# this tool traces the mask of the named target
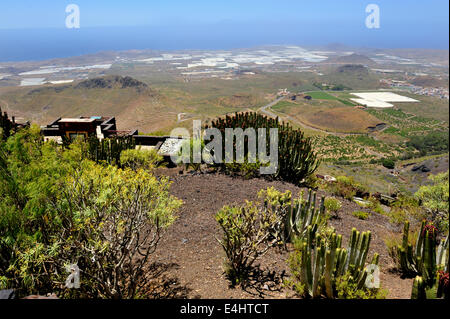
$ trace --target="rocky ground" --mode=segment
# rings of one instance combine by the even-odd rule
[[[263,179],[252,179],[248,180],[238,177],[232,177],[220,174],[180,174],[180,168],[158,170],[157,174],[168,175],[173,182],[170,192],[184,202],[177,219],[164,236],[154,255],[152,270],[159,273],[159,281],[153,284],[153,292],[162,297],[195,298],[222,298],[226,299],[243,298],[291,298],[295,297],[292,291],[283,285],[283,280],[289,277],[289,268],[286,262],[289,252],[274,248],[259,261],[259,271],[253,275],[251,285],[245,289],[239,288],[230,288],[223,271],[224,253],[216,238],[220,238],[221,232],[214,218],[215,213],[225,205],[241,204],[248,200],[255,200],[259,190],[272,186],[281,191],[290,190],[295,196],[302,190],[297,186],[279,181],[270,181]],[[388,298],[397,299],[410,299],[412,279],[403,279],[393,271],[393,263],[389,256],[383,239],[386,234],[402,231],[392,225],[385,216],[374,213],[366,220],[360,220],[350,213],[362,209],[355,203],[341,199],[343,206],[339,213],[339,218],[330,220],[330,224],[347,240],[353,226],[361,231],[371,230],[372,236],[370,256],[375,252],[380,253],[381,278],[382,288],[389,290]],[[318,195],[327,195],[319,191]]]

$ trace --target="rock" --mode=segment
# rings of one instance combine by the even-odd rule
[[[418,171],[425,172],[429,172],[432,170],[425,165],[423,164],[420,165],[417,165],[412,168],[411,170],[415,172]]]
[[[0,290],[0,300],[3,299],[15,299],[16,295],[15,296],[15,291],[13,289],[9,289],[7,290]]]

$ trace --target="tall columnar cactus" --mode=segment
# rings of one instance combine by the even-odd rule
[[[1,128],[0,134],[0,138],[5,139],[7,139],[11,134],[11,133],[14,129],[14,123],[9,119],[7,114],[6,112],[2,113],[1,107],[0,109],[0,130]]]
[[[438,242],[436,239],[436,229],[430,224],[428,224],[423,220],[416,243],[414,247],[409,243],[409,222],[405,222],[404,227],[402,244],[397,247],[397,251],[399,262],[399,266],[404,273],[410,275],[417,275],[424,276],[426,281],[431,278],[434,278],[436,271],[440,269],[448,269],[449,257],[449,244],[448,237]]]
[[[115,137],[104,139],[100,141],[94,136],[90,136],[88,140],[88,150],[87,154],[90,159],[94,161],[99,162],[103,161],[109,164],[116,165],[120,166],[120,155],[123,150],[132,149],[136,146],[133,137]]]
[[[436,273],[436,275],[428,280],[422,276],[418,276],[414,279],[412,291],[411,295],[411,299],[450,299],[449,286],[449,274],[442,271]]]
[[[320,204],[318,207],[316,198],[317,194],[311,190],[309,190],[307,201],[299,200],[294,200],[289,207],[288,205],[284,225],[284,241],[289,242],[295,237],[302,238],[306,235],[309,227],[310,236],[314,236],[325,214],[324,196],[321,199]]]
[[[342,236],[338,235],[334,232],[328,239],[322,237],[316,233],[314,247],[308,242],[309,238],[304,238],[300,245],[301,253],[300,268],[300,281],[305,287],[305,293],[311,297],[316,298],[324,295],[328,298],[335,298],[336,294],[336,279],[348,273],[350,273],[352,279],[356,282],[359,289],[363,288],[370,270],[365,267],[368,251],[370,246],[371,232],[365,232],[361,233],[353,229],[348,249],[342,248]],[[379,257],[376,253],[372,260],[372,264],[378,265]],[[307,229],[311,229],[311,225]]]

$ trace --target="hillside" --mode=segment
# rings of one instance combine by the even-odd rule
[[[63,117],[92,116],[96,115],[111,116],[117,117],[119,129],[127,129],[136,128],[140,130],[158,130],[176,121],[177,110],[171,108],[167,99],[144,83],[127,76],[111,76],[101,77],[70,84],[51,86],[43,86],[31,88],[23,88],[5,93],[0,97],[0,102],[10,114],[25,118],[42,125],[47,124],[57,118]]]
[[[377,63],[368,57],[360,54],[353,53],[353,54],[342,56],[335,57],[331,57],[324,62],[329,63],[340,63],[351,64],[372,65],[376,65]]]
[[[172,182],[171,193],[185,202],[171,231],[163,239],[155,254],[156,262],[161,268],[168,281],[174,284],[164,290],[163,284],[155,289],[162,294],[180,298],[290,298],[294,297],[293,291],[282,284],[291,274],[286,261],[291,250],[285,251],[274,248],[257,262],[260,273],[252,279],[252,283],[246,290],[240,287],[233,289],[229,287],[229,283],[223,274],[223,250],[215,238],[220,238],[220,231],[213,215],[225,205],[239,205],[248,200],[256,200],[258,191],[272,186],[281,191],[290,190],[295,196],[305,189],[280,181],[269,181],[265,179],[251,179],[235,178],[220,174],[179,174],[179,169],[159,169],[157,174],[168,176]],[[397,299],[410,299],[412,279],[404,279],[392,272],[393,264],[383,239],[393,232],[399,231],[400,227],[390,224],[386,216],[374,213],[366,220],[361,220],[352,215],[354,211],[362,209],[356,203],[342,199],[343,206],[339,219],[330,219],[330,224],[340,233],[344,234],[344,241],[346,242],[353,226],[360,230],[371,230],[374,235],[370,253],[379,252],[382,272],[381,277],[383,288],[388,290],[388,298]],[[330,194],[320,191],[317,196]],[[200,273],[203,280],[198,280]]]

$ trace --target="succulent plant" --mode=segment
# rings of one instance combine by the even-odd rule
[[[298,200],[294,200],[292,204],[288,207],[284,227],[284,240],[287,242],[291,241],[295,237],[303,238],[307,233],[308,227],[311,226],[309,230],[310,235],[314,236],[319,227],[322,220],[325,215],[324,197],[320,200],[320,205],[317,205],[317,199],[316,201],[317,194],[311,190],[309,190],[307,201]]]
[[[305,293],[312,298],[317,298],[321,296],[332,298],[336,298],[336,279],[348,273],[350,273],[352,279],[356,281],[358,289],[362,289],[370,272],[369,269],[365,267],[371,240],[371,232],[365,232],[361,233],[353,228],[348,249],[342,248],[342,236],[334,232],[330,238],[323,238],[320,234],[316,234],[314,240],[314,244],[311,244],[311,238],[307,235],[300,243],[301,256],[300,265],[300,281],[305,287]],[[379,255],[375,254],[372,259],[371,263],[377,265],[379,261]],[[310,231],[312,226],[308,226],[307,230]]]
[[[279,141],[278,146],[279,150],[278,167],[275,177],[298,184],[316,170],[319,164],[317,156],[313,150],[313,144],[311,139],[305,137],[303,132],[299,130],[295,130],[287,123],[280,123],[278,118],[271,118],[252,112],[247,112],[243,113],[236,113],[232,116],[228,115],[223,118],[219,118],[211,122],[211,127],[219,129],[222,133],[222,136],[225,136],[225,129],[228,128],[252,128],[256,129],[261,128],[278,128],[278,133]],[[267,144],[269,140],[269,130],[267,130]],[[226,164],[219,164],[224,168]],[[225,148],[222,153],[225,154]],[[225,147],[225,143],[221,144]]]
[[[448,272],[449,254],[449,245],[448,236],[440,241],[436,239],[437,232],[435,227],[425,221],[422,222],[416,243],[414,247],[409,243],[409,223],[408,221],[404,224],[402,244],[397,247],[397,252],[399,259],[399,264],[400,268],[405,274],[425,276],[426,280],[434,277],[437,270],[440,269],[446,269]]]

